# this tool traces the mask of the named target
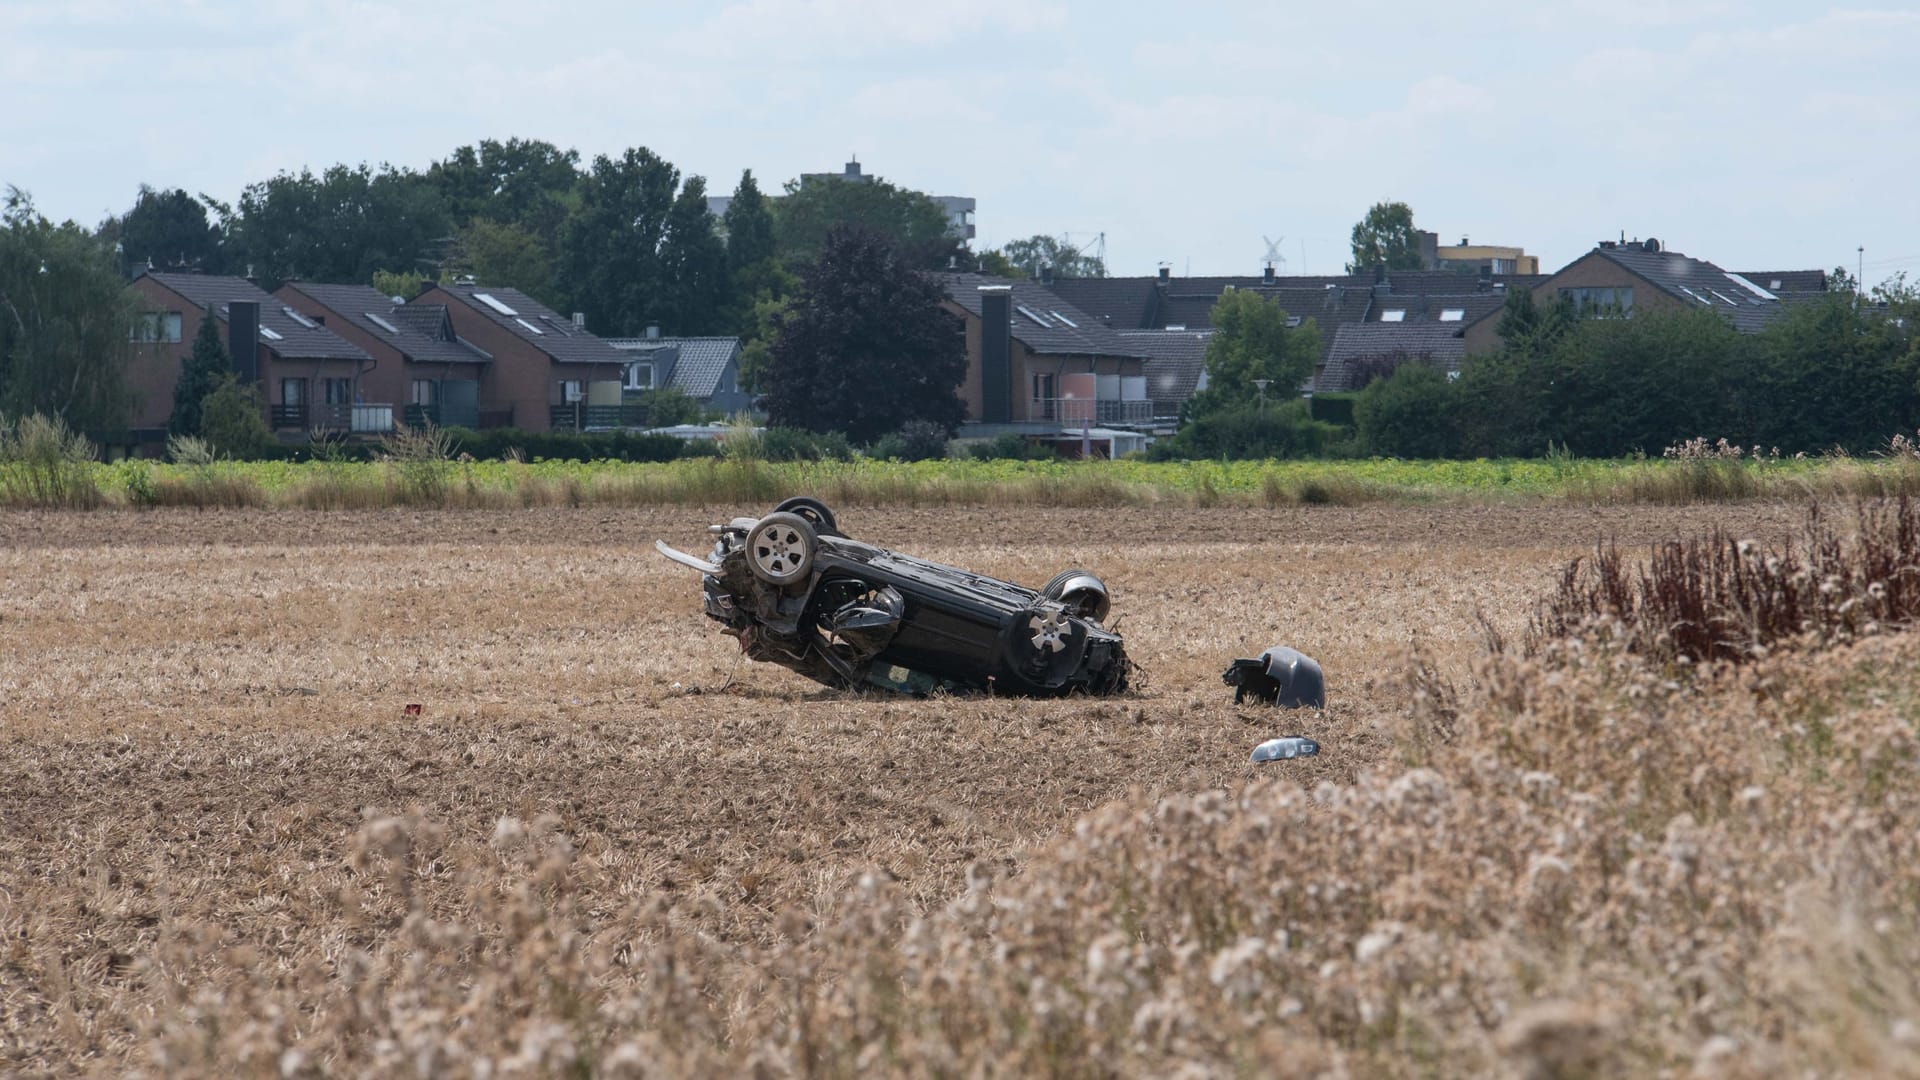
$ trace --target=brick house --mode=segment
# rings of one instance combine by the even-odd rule
[[[960,394],[968,412],[962,435],[990,436],[1010,431],[1036,437],[1053,437],[1085,430],[1088,426],[1147,425],[1153,420],[1154,404],[1149,395],[1146,364],[1153,352],[1142,344],[1132,342],[1033,281],[996,279],[972,274],[952,274],[943,279],[950,298],[942,305],[964,320],[968,366]]]
[[[622,385],[626,368],[633,358],[586,330],[582,317],[568,319],[516,289],[460,283],[431,285],[405,307],[443,307],[455,339],[492,357],[479,380],[478,392],[485,412],[500,423],[530,431],[622,426]]]
[[[1825,291],[1825,275],[1819,271],[1738,273],[1727,271],[1710,262],[1665,249],[1658,240],[1623,243],[1605,241],[1532,288],[1536,304],[1546,304],[1567,296],[1582,312],[1593,315],[1626,314],[1643,310],[1702,308],[1716,311],[1742,332],[1756,332],[1784,314],[1794,302]],[[1496,307],[1470,322],[1463,331],[1467,355],[1496,351],[1501,346],[1498,330],[1500,309]]]
[[[494,357],[456,333],[445,303],[402,303],[367,285],[335,285],[295,281],[284,284],[274,295],[279,301],[367,352],[373,364],[360,378],[358,390],[365,401],[397,403],[396,411],[410,427],[425,424],[477,428],[505,423],[505,408],[486,392]]]
[[[336,431],[391,430],[392,406],[355,408],[358,381],[374,364],[367,351],[307,318],[242,277],[146,271],[130,284],[149,313],[128,365],[128,383],[135,396],[131,425],[134,439],[151,443],[163,439],[173,403],[173,392],[202,321],[209,311],[220,324],[233,368],[241,380],[259,387],[266,402],[270,426],[287,438],[320,429]]]

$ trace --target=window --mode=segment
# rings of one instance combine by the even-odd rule
[[[1464,308],[1447,308],[1442,310],[1439,317],[1439,321],[1444,322],[1454,322],[1463,321],[1465,312]]]
[[[178,312],[156,312],[139,315],[130,331],[129,340],[138,343],[179,343],[182,339],[182,315]]]
[[[524,328],[536,335],[544,335],[545,332],[523,318],[516,318],[515,321]]]
[[[1056,418],[1057,404],[1057,387],[1056,374],[1032,374],[1033,409],[1030,409],[1029,418],[1035,420],[1048,420]]]
[[[400,331],[393,323],[375,313],[368,312],[364,314],[366,318],[385,331],[391,334],[398,335]]]
[[[353,384],[350,378],[325,377],[321,379],[321,386],[324,403],[328,405],[353,405]]]
[[[427,379],[415,379],[411,381],[410,404],[418,406],[432,406],[437,404],[437,393],[438,385],[436,381]]]
[[[1056,310],[1049,310],[1048,314],[1054,319],[1071,328],[1078,328],[1078,324]]]
[[[571,329],[569,325],[555,316],[543,315],[539,319],[563,336],[571,336]]]
[[[1294,329],[1298,328],[1303,324],[1304,320],[1303,316],[1293,315],[1289,315],[1287,319],[1286,324],[1289,329]]]
[[[1396,323],[1405,321],[1406,309],[1389,309],[1382,312],[1381,319],[1382,322]]]
[[[561,380],[559,384],[561,399],[563,403],[570,404],[581,402],[585,399],[584,381],[579,380]]]
[[[489,293],[475,293],[473,297],[500,314],[509,317],[514,317],[518,315],[517,311],[500,301]]]
[[[654,364],[650,362],[630,364],[626,370],[625,389],[634,390],[651,390],[655,388]]]
[[[1560,295],[1571,299],[1580,313],[1591,316],[1603,316],[1609,313],[1624,313],[1632,310],[1634,304],[1633,287],[1583,287],[1560,289]]]
[[[303,314],[290,307],[283,306],[282,311],[291,320],[307,329],[316,329],[319,325]]]
[[[307,380],[303,378],[282,378],[281,383],[281,404],[288,406],[296,406],[305,404],[307,397]]]
[[[1026,306],[1022,305],[1017,308],[1021,313],[1031,320],[1037,325],[1044,328],[1052,328],[1052,324],[1044,317]]]
[[[259,329],[260,336],[271,341],[276,341],[283,340],[283,335],[265,326],[261,326]]]

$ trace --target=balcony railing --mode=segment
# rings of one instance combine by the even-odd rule
[[[269,423],[273,428],[334,433],[382,434],[394,431],[394,407],[390,404],[362,404],[344,405],[320,404],[273,405],[269,407]]]
[[[550,406],[550,426],[557,430],[608,430],[626,428],[642,428],[650,426],[648,408],[643,405],[589,405],[581,403]]]
[[[1152,401],[1082,398],[1034,398],[1030,406],[1032,419],[1054,421],[1065,427],[1112,424],[1146,424],[1153,420],[1154,407]]]
[[[461,427],[473,429],[480,429],[482,412],[472,405],[463,406],[441,403],[437,404],[408,404],[404,410],[404,422],[409,428],[436,427]],[[510,411],[508,411],[509,420],[491,426],[507,426],[510,421]]]

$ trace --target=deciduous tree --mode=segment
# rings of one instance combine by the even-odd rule
[[[0,414],[18,416],[35,412],[59,416],[71,427],[84,430],[124,428],[130,399],[125,378],[139,306],[125,284],[106,241],[70,221],[56,226],[36,212],[28,194],[10,186],[0,213]]]
[[[1390,270],[1418,270],[1422,268],[1419,240],[1411,209],[1405,202],[1377,202],[1353,228],[1351,235],[1352,260],[1347,266],[1347,273],[1362,273],[1378,265]]]
[[[877,179],[858,181],[827,178],[786,184],[786,195],[775,208],[776,237],[782,257],[796,265],[812,259],[823,247],[828,233],[838,226],[852,226],[879,234],[909,267],[925,269],[946,269],[950,257],[960,254],[959,242],[949,234],[946,212],[927,195]]]
[[[567,220],[557,263],[557,285],[573,307],[586,312],[590,325],[607,334],[634,334],[643,330],[662,285],[660,250],[674,202],[679,177],[672,165],[644,147],[629,148],[619,158],[597,155],[579,189],[580,206]]]
[[[1065,278],[1102,278],[1108,276],[1103,260],[1059,239],[1044,235],[1035,235],[1029,238],[1007,242],[998,253],[1028,278],[1040,277],[1042,265],[1050,266],[1053,274]]]
[[[941,307],[942,287],[905,261],[881,235],[842,225],[829,230],[818,255],[780,318],[763,378],[771,424],[843,433],[857,443],[869,443],[916,419],[933,422],[952,432],[964,417],[964,406],[956,394],[966,372],[963,322]]]
[[[1264,398],[1277,404],[1296,398],[1312,373],[1319,356],[1319,333],[1315,321],[1309,318],[1296,327],[1288,327],[1289,315],[1279,304],[1247,289],[1223,294],[1210,311],[1215,332],[1209,337],[1205,357],[1208,386],[1188,401],[1187,415],[1195,417],[1223,408],[1235,408]],[[1263,394],[1256,380],[1268,380]]]

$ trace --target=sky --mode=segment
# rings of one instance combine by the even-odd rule
[[[990,0],[931,6],[897,0],[716,0],[706,3],[401,2],[0,0],[0,183],[24,188],[47,217],[93,224],[130,206],[141,183],[236,200],[244,186],[280,172],[364,162],[419,168],[481,138],[537,137],[592,157],[644,145],[722,194],[749,168],[768,190],[803,172],[837,171],[848,158],[902,187],[978,199],[979,250],[1040,232],[1104,248],[1112,273],[1256,274],[1275,238],[1287,273],[1339,273],[1351,227],[1376,200],[1408,202],[1419,226],[1454,241],[1522,246],[1554,270],[1606,238],[1649,238],[1731,269],[1863,268],[1869,285],[1902,270],[1920,279],[1920,64],[1920,6],[1673,0],[1243,2]]]

